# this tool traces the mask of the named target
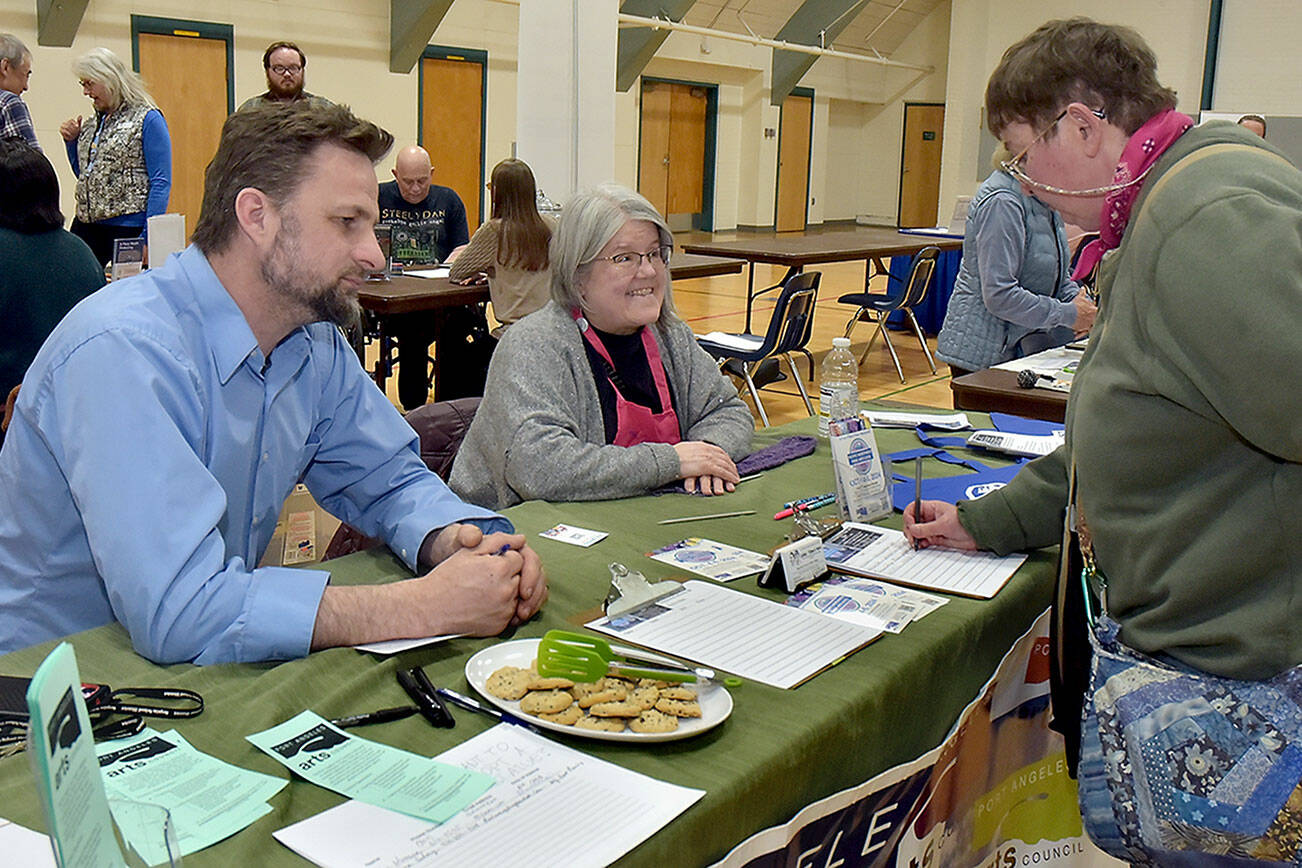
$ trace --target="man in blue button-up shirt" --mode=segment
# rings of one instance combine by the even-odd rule
[[[255,110],[230,117],[206,179],[204,207],[190,248],[137,278],[116,283],[77,306],[52,334],[29,369],[0,458],[0,653],[116,620],[124,624],[138,652],[154,661],[207,663],[293,658],[314,649],[384,639],[454,633],[490,635],[532,616],[548,595],[538,557],[503,517],[460,501],[419,459],[416,435],[370,381],[334,324],[352,318],[365,273],[384,264],[372,230],[377,217],[375,166],[393,137],[338,106]],[[333,587],[327,571],[255,566],[272,535],[281,503],[300,480],[328,510],[370,535],[379,536],[421,577],[381,586]]]

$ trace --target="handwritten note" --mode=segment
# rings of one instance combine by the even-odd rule
[[[882,527],[848,522],[823,544],[827,565],[834,570],[883,579],[920,588],[985,599],[993,597],[1026,559],[1026,555],[1020,554],[1001,557],[988,552],[969,552],[940,548],[913,550],[902,532]]]
[[[314,863],[340,868],[432,868],[445,865],[490,865],[507,868],[554,864],[601,867],[620,858],[701,798],[705,792],[662,782],[608,763],[512,725],[497,725],[436,758],[492,777],[500,783],[447,823],[436,826],[353,800],[273,833],[280,842]]]
[[[491,787],[494,780],[489,776],[350,735],[312,712],[304,711],[291,720],[260,733],[246,736],[248,741],[308,781],[364,802],[437,822],[445,822]]]

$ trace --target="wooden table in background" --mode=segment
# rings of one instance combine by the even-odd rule
[[[859,260],[865,260],[865,292],[869,281],[876,274],[888,272],[884,259],[894,256],[912,256],[925,247],[936,246],[943,250],[962,249],[962,238],[904,233],[892,228],[859,226],[845,231],[832,231],[811,235],[761,234],[729,241],[683,244],[685,253],[739,258],[748,262],[747,302],[745,332],[751,330],[751,302],[754,296],[754,266],[757,262],[788,266],[788,276],[812,264]]]
[[[992,368],[971,373],[951,380],[954,409],[988,412],[1004,412],[1026,417],[1056,422],[1064,422],[1067,397],[1066,393],[1039,388],[1025,389],[1017,386],[1017,372]]]
[[[374,316],[380,350],[372,377],[382,391],[392,366],[390,358],[391,316],[430,311],[435,314],[434,333],[440,336],[436,341],[434,387],[434,400],[439,400],[438,359],[445,356],[441,340],[441,313],[450,308],[490,301],[488,285],[484,284],[467,286],[454,283],[447,277],[426,278],[409,275],[394,275],[386,282],[369,282],[359,291],[358,300],[362,307]],[[686,254],[677,254],[671,258],[670,271],[673,279],[689,279],[742,272],[744,260]]]

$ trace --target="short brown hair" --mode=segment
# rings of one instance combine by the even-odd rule
[[[304,53],[295,43],[286,41],[280,41],[272,43],[264,52],[263,59],[264,69],[270,69],[270,56],[277,50],[284,48],[293,49],[299,56],[300,60],[300,64],[305,70],[306,64],[306,58]]]
[[[321,145],[334,144],[354,149],[376,163],[390,150],[394,136],[374,124],[356,117],[346,106],[299,103],[261,106],[232,114],[224,123],[217,151],[206,170],[204,195],[200,216],[191,239],[205,254],[221,253],[233,238],[236,230],[235,200],[241,189],[257,188],[279,205],[289,198],[303,179],[305,164]]]
[[[1106,113],[1108,121],[1131,135],[1151,117],[1176,105],[1176,92],[1157,82],[1155,55],[1140,35],[1131,28],[1100,23],[1079,17],[1048,22],[1007,50],[989,80],[985,96],[988,129],[998,138],[1009,124],[1022,122],[1038,130],[1046,126],[1069,102],[1081,102]]]

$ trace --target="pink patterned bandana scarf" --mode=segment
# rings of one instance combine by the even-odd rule
[[[1194,125],[1191,117],[1173,110],[1166,110],[1149,119],[1131,137],[1124,148],[1113,178],[1114,185],[1135,182],[1107,194],[1102,209],[1099,238],[1085,247],[1072,274],[1073,279],[1078,280],[1091,274],[1106,251],[1117,247],[1128,224],[1132,206],[1143,186],[1143,176],[1172,143]]]

